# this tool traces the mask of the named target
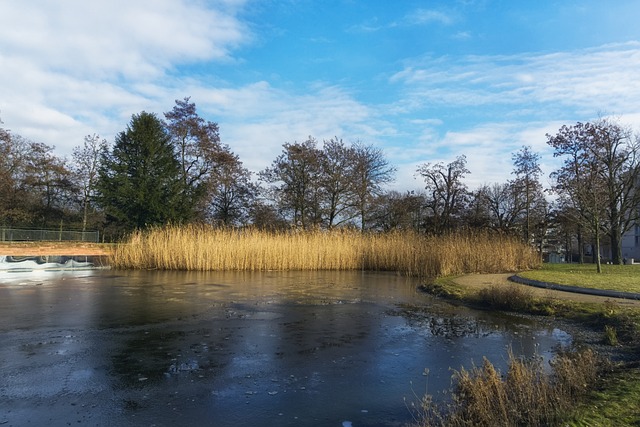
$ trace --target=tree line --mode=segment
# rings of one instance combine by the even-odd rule
[[[272,229],[356,227],[364,231],[408,229],[426,233],[442,233],[463,228],[489,229],[517,235],[541,248],[551,237],[568,247],[576,240],[580,258],[586,242],[598,247],[605,241],[612,247],[612,262],[621,263],[621,236],[639,220],[640,192],[639,138],[630,129],[609,118],[562,127],[555,135],[547,135],[547,142],[563,165],[551,174],[552,186],[545,189],[541,182],[540,156],[527,146],[512,154],[512,179],[470,190],[464,181],[469,172],[464,154],[447,163],[423,163],[414,174],[424,181],[424,191],[402,193],[385,189],[394,179],[396,168],[389,164],[381,149],[360,142],[346,143],[337,137],[321,142],[310,136],[306,141],[283,143],[282,151],[265,170],[254,173],[245,168],[237,155],[220,138],[218,124],[201,118],[189,97],[176,101],[172,109],[161,116],[144,112],[133,115],[125,130],[118,133],[111,145],[97,134],[87,135],[68,160],[54,155],[54,147],[26,139],[0,127],[0,226],[50,228],[65,224],[66,228],[99,229],[109,239],[117,239],[134,230],[156,225],[200,222],[228,226],[253,226]]]

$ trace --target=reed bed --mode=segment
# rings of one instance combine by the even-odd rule
[[[578,403],[584,399],[589,391],[608,368],[608,364],[590,349],[561,353],[552,360],[550,370],[545,367],[540,357],[527,360],[517,358],[509,351],[509,366],[505,375],[498,372],[492,364],[485,358],[481,367],[474,367],[469,371],[462,369],[454,373],[455,385],[451,394],[452,402],[443,407],[435,404],[432,397],[428,394],[422,401],[416,427],[455,427],[478,426],[484,427],[505,426],[541,426],[561,425],[568,419]]]
[[[111,265],[117,268],[208,271],[215,270],[254,271],[277,270],[356,270],[395,271],[412,276],[425,277],[471,273],[489,273],[530,269],[540,265],[539,256],[531,248],[514,238],[483,232],[454,233],[444,236],[428,236],[412,232],[362,233],[353,230],[273,232],[255,229],[224,229],[201,225],[160,227],[134,233],[122,244],[117,245],[112,255]]]

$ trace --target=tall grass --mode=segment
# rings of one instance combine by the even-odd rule
[[[422,427],[505,426],[540,426],[561,425],[561,421],[567,419],[580,401],[584,399],[588,392],[608,366],[591,349],[573,351],[559,354],[551,362],[551,371],[545,368],[540,358],[526,360],[518,358],[509,352],[509,368],[504,376],[485,358],[482,367],[475,367],[469,371],[464,369],[455,372],[454,377],[455,385],[452,391],[452,402],[445,407],[438,407],[430,396],[423,398],[420,416],[417,426]]]
[[[487,273],[522,270],[540,266],[539,257],[530,247],[511,237],[481,232],[456,233],[437,237],[408,232],[397,232],[377,234],[364,234],[354,230],[272,232],[254,229],[223,229],[200,225],[162,227],[132,234],[124,243],[117,246],[112,254],[111,265],[117,268],[187,270],[205,271],[210,270],[260,271],[271,270],[361,270],[396,271],[413,276],[429,277],[480,272]]]

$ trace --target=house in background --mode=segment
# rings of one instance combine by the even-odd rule
[[[640,262],[640,224],[635,224],[627,233],[623,234],[622,239],[622,255],[624,259],[630,260],[632,259],[636,262]]]

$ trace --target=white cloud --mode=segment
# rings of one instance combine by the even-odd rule
[[[511,177],[512,164],[511,155],[525,145],[532,146],[533,151],[541,154],[542,182],[548,185],[548,175],[560,165],[546,143],[546,134],[555,134],[562,125],[595,119],[599,113],[619,115],[622,122],[638,129],[640,124],[640,80],[636,71],[640,69],[640,42],[629,42],[573,52],[561,52],[549,54],[524,54],[508,56],[479,56],[426,58],[411,61],[388,80],[393,85],[399,85],[403,94],[391,109],[404,117],[431,117],[430,121],[408,120],[417,127],[412,134],[419,135],[404,149],[391,151],[403,170],[413,171],[422,163],[451,162],[457,155],[466,154],[470,171],[465,181],[473,188],[486,183],[503,182]],[[464,127],[459,127],[458,116],[464,116]],[[404,181],[408,181],[410,172],[404,171]]]
[[[454,22],[454,18],[449,14],[440,11],[428,9],[417,9],[410,14],[404,19],[409,23],[415,25],[419,25],[431,23],[435,22],[443,24],[448,25]]]
[[[573,52],[501,56],[431,57],[410,61],[384,84],[371,90],[385,92],[387,104],[364,104],[357,95],[333,84],[316,84],[295,90],[285,82],[279,88],[263,77],[233,86],[210,73],[204,78],[180,75],[179,68],[194,63],[205,65],[240,61],[234,56],[238,47],[252,41],[252,35],[239,17],[244,1],[207,2],[179,0],[93,1],[68,0],[56,2],[36,0],[25,2],[4,2],[0,23],[0,115],[6,127],[26,137],[55,146],[65,156],[88,134],[97,133],[110,140],[129,123],[131,115],[144,110],[159,114],[172,108],[174,100],[190,95],[204,118],[220,123],[222,141],[229,144],[249,169],[256,172],[269,165],[282,149],[282,143],[305,140],[310,135],[322,140],[336,136],[350,143],[357,139],[383,148],[389,161],[398,168],[398,180],[393,187],[402,190],[422,187],[412,176],[420,163],[448,162],[465,153],[471,173],[467,178],[470,187],[492,182],[503,182],[511,176],[511,154],[526,144],[543,153],[542,165],[546,175],[554,164],[545,143],[545,133],[554,133],[567,120],[588,120],[602,110],[640,124],[640,78],[640,43],[619,44]],[[453,23],[455,17],[431,10],[422,10],[412,16],[413,23]],[[452,115],[482,115],[481,120],[459,127]],[[369,30],[381,28],[377,21],[369,21]]]
[[[0,18],[0,116],[7,127],[27,137],[58,147],[62,154],[69,154],[72,147],[81,143],[84,135],[97,132],[108,138],[123,128],[132,114],[145,110],[159,112],[171,108],[176,87],[183,84],[172,75],[175,65],[201,61],[234,61],[231,51],[251,39],[251,31],[235,16],[245,1],[233,0],[216,3],[217,7],[209,7],[207,3],[182,0],[93,1],[71,0],[57,2],[34,0],[27,2],[3,2]]]
[[[166,0],[114,1],[95,1],[69,0],[61,2],[37,1],[11,2],[3,4],[3,12],[0,16],[0,44],[5,61],[27,57],[36,62],[42,69],[62,71],[68,74],[85,77],[96,74],[104,78],[113,78],[121,75],[131,78],[147,78],[160,76],[175,60],[187,61],[228,59],[230,49],[244,42],[249,32],[234,16],[222,11],[204,7],[199,3]]]
[[[559,166],[559,160],[554,158],[552,151],[546,144],[546,133],[553,134],[565,123],[559,122],[531,122],[527,123],[507,122],[494,122],[480,125],[465,130],[449,131],[440,137],[435,133],[429,133],[427,138],[414,146],[396,150],[389,150],[389,153],[399,167],[399,180],[393,187],[400,190],[421,188],[423,184],[420,179],[414,179],[415,170],[421,165],[440,163],[447,164],[455,160],[458,156],[465,155],[467,159],[467,168],[471,171],[465,178],[465,182],[472,190],[485,184],[502,183],[512,178],[511,171],[513,170],[512,155],[525,146],[530,146],[534,152],[541,155],[540,164],[542,171],[541,181],[545,187],[548,183],[548,175]]]
[[[609,45],[573,52],[564,52],[549,54],[525,54],[509,56],[469,56],[462,58],[427,58],[411,63],[390,78],[391,83],[404,83],[408,95],[424,104],[431,103],[452,106],[474,106],[543,105],[551,106],[555,112],[568,106],[583,111],[636,111],[639,107],[637,101],[640,96],[640,82],[637,72],[640,67],[640,42],[631,42],[623,44]]]
[[[192,101],[196,102],[199,110],[207,112],[219,119],[222,139],[237,153],[247,168],[256,172],[270,165],[271,161],[282,151],[282,144],[286,142],[301,142],[311,136],[321,141],[334,137],[342,138],[346,142],[352,142],[356,139],[362,139],[367,143],[373,142],[382,130],[374,124],[380,121],[376,116],[375,111],[354,100],[352,96],[335,86],[316,86],[310,89],[304,94],[293,93],[272,87],[266,82],[260,82],[235,89],[218,89],[206,88],[194,89]]]
[[[464,41],[473,39],[472,38],[472,36],[470,32],[466,31],[461,31],[454,34],[453,34],[452,38],[455,40],[459,40]]]

